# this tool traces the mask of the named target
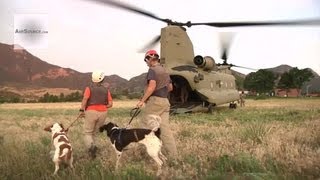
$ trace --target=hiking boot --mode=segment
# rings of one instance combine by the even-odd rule
[[[96,154],[98,149],[96,146],[91,146],[89,149],[89,153],[88,151],[90,157],[92,158],[90,159],[95,159],[96,158]]]

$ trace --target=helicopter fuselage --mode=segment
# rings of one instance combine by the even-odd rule
[[[181,93],[175,91],[182,91],[181,90],[183,86],[187,86],[187,90],[189,94],[188,102],[195,102],[199,103],[204,102],[208,105],[214,105],[214,106],[233,102],[239,100],[239,94],[236,87],[235,78],[231,73],[227,73],[218,69],[212,57],[205,57],[202,64],[194,64],[194,52],[192,43],[184,28],[179,26],[170,25],[161,29],[161,57],[160,62],[167,70],[170,75],[174,85],[175,90],[173,94],[180,97],[172,97],[172,103],[176,103],[180,99]]]

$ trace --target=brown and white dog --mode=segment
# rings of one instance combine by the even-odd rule
[[[59,169],[59,166],[63,163],[67,164],[71,168],[73,169],[73,154],[72,147],[69,140],[67,136],[66,130],[64,129],[62,124],[56,123],[53,124],[53,125],[45,127],[44,130],[52,133],[52,140],[54,148],[55,148],[52,160],[54,162],[55,166],[55,170],[53,174],[55,175]]]
[[[147,152],[156,162],[158,166],[158,170],[157,175],[161,174],[161,170],[163,163],[166,159],[166,157],[161,153],[162,142],[160,138],[160,128],[157,128],[153,130],[147,129],[130,129],[120,128],[115,124],[111,122],[100,127],[100,132],[106,131],[107,132],[107,136],[109,137],[117,155],[116,170],[118,169],[119,162],[123,149],[131,143],[134,142],[140,143],[145,145]]]

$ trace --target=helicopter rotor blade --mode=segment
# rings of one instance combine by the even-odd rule
[[[160,41],[161,37],[160,35],[156,36],[155,38],[142,48],[141,49],[140,48],[138,52],[143,53],[145,52],[154,46]]]
[[[221,59],[222,59],[224,64],[229,64],[227,63],[229,50],[234,38],[235,34],[236,33],[226,32],[221,32],[220,31],[219,36],[221,47]]]
[[[282,21],[266,21],[248,22],[214,22],[196,23],[192,23],[188,24],[191,26],[198,25],[205,25],[217,27],[232,27],[251,26],[258,26],[277,25],[320,25],[320,19],[306,19],[304,20],[300,20]]]
[[[170,23],[171,21],[172,20],[160,18],[153,14],[144,10],[142,10],[136,7],[134,7],[130,5],[118,2],[119,1],[109,0],[92,0],[99,3],[101,3],[112,6],[126,10],[140,14],[141,14],[154,19],[167,23]]]
[[[230,67],[235,67],[242,68],[250,70],[257,71],[257,69],[247,67],[235,65],[234,64],[230,64],[229,63]]]
[[[193,23],[189,21],[184,23],[180,22],[175,22],[169,19],[164,19],[157,16],[153,14],[152,13],[141,9],[128,4],[122,3],[118,1],[114,0],[90,0],[92,1],[106,5],[112,6],[118,8],[119,8],[136,13],[155,19],[166,23],[172,25],[183,26],[192,27],[190,26],[200,25],[204,25],[216,27],[231,27],[252,26],[257,26],[278,25],[320,25],[320,20],[319,18],[315,19],[309,19],[281,21],[282,20],[274,21],[276,20],[266,21],[255,21],[249,22],[251,21],[245,22],[246,21],[240,22],[242,21],[236,22],[207,22]]]
[[[223,63],[217,63],[218,66],[225,66],[230,67],[228,68],[235,67],[242,68],[254,71],[257,71],[258,69],[251,68],[242,66],[235,65],[230,63],[230,64],[226,62],[228,61],[224,60],[223,59]]]
[[[223,60],[223,64],[227,64],[227,48],[223,48],[223,52],[221,58]]]

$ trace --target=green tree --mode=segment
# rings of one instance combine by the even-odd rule
[[[239,90],[244,88],[244,79],[238,76],[235,76],[235,81],[237,89],[239,89]]]
[[[64,93],[60,93],[59,100],[59,101],[64,102],[65,100],[65,98]]]
[[[269,92],[273,90],[275,84],[274,82],[276,78],[274,74],[270,71],[262,69],[261,69],[256,72],[251,73],[247,75],[244,81],[244,88],[249,90],[261,93],[264,93]]]
[[[41,97],[39,98],[39,102],[49,102],[50,96],[50,94],[48,92],[46,93]]]
[[[11,97],[10,102],[13,103],[19,103],[21,101],[19,97]]]
[[[49,97],[49,101],[46,102],[59,102],[59,97],[55,95],[50,95]]]
[[[286,89],[287,94],[289,90],[289,89],[294,88],[298,89],[299,94],[299,96],[301,92],[301,88],[305,82],[310,81],[314,76],[310,70],[305,68],[300,70],[296,67],[294,68],[293,68],[288,72],[284,72],[286,73],[282,74],[281,78],[278,84],[278,88]]]
[[[44,94],[42,98],[41,96],[39,99],[39,102],[58,102],[59,101],[59,97],[55,95],[50,95],[48,92]]]
[[[70,102],[77,102],[82,100],[82,95],[79,91],[75,91],[77,92],[74,92],[66,96],[65,97],[65,101]]]

